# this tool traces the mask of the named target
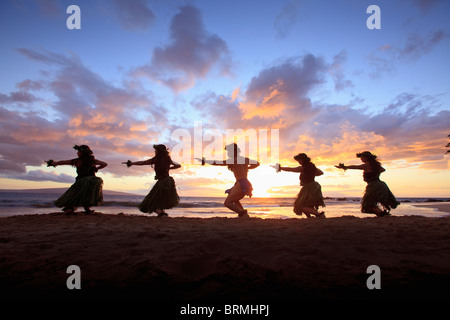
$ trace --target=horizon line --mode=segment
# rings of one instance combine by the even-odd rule
[[[47,191],[59,191],[68,190],[64,187],[60,187],[58,188],[38,188],[16,189],[0,189],[0,192],[17,192],[19,191],[24,192],[28,192]],[[446,201],[450,201],[450,197],[428,196],[400,196],[396,198],[409,198],[432,199],[434,198],[438,199],[449,199]],[[103,189],[103,191],[109,193],[109,194],[114,193],[126,195],[141,196],[145,196],[145,194],[141,194],[129,192],[113,190]],[[358,199],[362,198],[362,194],[361,196],[324,196],[324,199],[330,198],[339,199],[353,199],[358,198]],[[287,199],[297,197],[294,195],[292,196],[271,196],[259,197],[257,196],[251,197],[256,199],[267,198],[287,198]],[[184,197],[203,198],[207,197],[208,198],[223,198],[223,196],[180,196],[180,198]]]

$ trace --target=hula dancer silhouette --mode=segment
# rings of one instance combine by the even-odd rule
[[[127,168],[133,165],[150,165],[154,167],[156,184],[152,188],[147,196],[143,200],[139,206],[139,211],[146,213],[151,213],[155,212],[159,217],[164,217],[169,215],[165,212],[165,209],[170,209],[178,205],[179,201],[179,197],[177,193],[174,179],[169,174],[169,170],[177,169],[181,167],[181,165],[173,161],[170,156],[168,150],[165,145],[162,144],[152,145],[155,150],[155,155],[153,158],[143,161],[139,161],[133,162],[129,160],[121,164],[127,164]]]
[[[256,168],[260,165],[258,161],[254,164],[250,164],[251,159],[240,156],[240,150],[236,143],[225,146],[225,150],[227,151],[228,159],[224,161],[208,160],[195,158],[202,161],[202,166],[206,163],[216,166],[227,166],[230,171],[232,171],[236,179],[234,186],[232,188],[225,191],[228,195],[224,202],[224,205],[231,210],[237,213],[239,218],[248,218],[248,212],[243,207],[240,200],[247,196],[251,197],[253,188],[251,183],[247,178],[248,170]]]
[[[89,208],[92,206],[96,206],[103,202],[103,194],[102,192],[103,180],[95,175],[97,171],[107,166],[107,163],[96,159],[95,158],[91,149],[86,145],[75,145],[74,148],[77,152],[78,158],[58,161],[50,160],[46,161],[48,167],[52,166],[69,165],[76,167],[77,175],[75,183],[58,199],[54,202],[57,207],[63,207],[64,214],[73,214],[78,206],[82,206],[87,214],[95,212]]]
[[[381,163],[377,160],[377,156],[368,151],[365,151],[356,155],[364,163],[360,165],[353,165],[347,166],[342,163],[334,167],[345,170],[350,169],[354,169],[363,170],[363,179],[367,184],[364,195],[361,201],[361,211],[364,213],[371,213],[375,214],[379,217],[390,215],[390,210],[395,208],[400,204],[390,190],[386,183],[379,179],[380,174],[386,170],[381,165]],[[378,206],[380,203],[384,210],[381,210]]]
[[[313,215],[319,218],[325,218],[324,212],[318,212],[319,206],[325,207],[321,190],[321,185],[315,181],[315,177],[323,174],[323,172],[314,165],[309,157],[304,153],[300,153],[293,158],[301,165],[297,167],[283,167],[278,164],[275,168],[277,172],[284,171],[300,173],[300,184],[302,187],[295,201],[293,211],[298,215],[302,215],[303,212],[309,219]]]

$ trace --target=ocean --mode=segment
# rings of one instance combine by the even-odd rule
[[[49,190],[37,191],[19,191],[5,190],[0,192],[0,217],[29,214],[44,214],[56,212],[61,212],[60,208],[55,207],[53,203],[64,191],[53,191]],[[172,217],[192,217],[199,218],[222,217],[234,217],[238,216],[222,205],[225,197],[181,197],[179,206],[166,211]],[[283,219],[296,218],[305,218],[305,216],[297,216],[292,210],[295,198],[246,198],[241,201],[251,217]],[[104,191],[104,203],[100,206],[91,208],[104,214],[115,214],[155,216],[155,214],[150,215],[140,212],[137,207],[144,197],[143,195],[138,195]],[[442,217],[450,214],[431,208],[416,206],[422,204],[431,204],[450,201],[450,198],[396,198],[402,204],[390,213],[395,216],[403,216],[416,215],[430,217]],[[327,217],[354,216],[363,218],[375,216],[370,214],[364,214],[360,212],[360,198],[351,197],[345,198],[337,198],[325,197],[326,206],[323,210]]]

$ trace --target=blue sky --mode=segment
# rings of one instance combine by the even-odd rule
[[[97,157],[108,162],[109,166],[102,172],[105,188],[141,192],[149,188],[153,174],[151,169],[127,169],[120,165],[120,161],[152,157],[152,143],[166,143],[171,149],[178,143],[169,137],[177,127],[192,131],[195,121],[202,121],[204,129],[275,128],[280,129],[280,162],[294,166],[292,157],[299,152],[307,152],[326,173],[320,180],[326,195],[360,195],[363,183],[359,173],[343,175],[332,168],[338,162],[358,163],[354,153],[369,150],[378,154],[388,170],[386,178],[399,195],[448,196],[449,160],[444,155],[450,121],[450,39],[450,2],[441,0],[366,1],[362,0],[316,1],[231,1],[95,0],[91,1],[27,0],[5,1],[0,2],[0,110],[2,117],[0,124],[0,188],[33,188],[63,186],[73,181],[73,168],[46,168],[41,163],[49,158],[66,159],[74,157],[72,145],[86,143],[92,147]],[[219,194],[233,179],[228,172],[217,171],[191,163],[183,163],[183,168],[175,174],[181,193],[186,195]],[[298,177],[279,175],[273,186],[267,185],[260,194],[291,195],[298,189]],[[66,8],[73,3],[81,8],[81,30],[68,30]],[[377,4],[381,11],[381,30],[369,30],[366,25],[368,5]],[[263,167],[253,174],[254,180],[271,175]]]

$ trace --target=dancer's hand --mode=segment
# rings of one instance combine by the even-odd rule
[[[275,164],[277,165],[271,165],[271,167],[275,169],[278,174],[281,170],[281,167],[279,163]]]
[[[48,163],[47,164],[47,168],[48,167],[52,166],[55,167],[57,166],[53,163],[56,162],[52,159],[49,160],[44,162]]]
[[[205,159],[203,156],[200,160],[200,158],[194,158],[197,160],[201,161],[201,164],[202,166],[205,165],[206,161],[205,163]]]
[[[128,166],[126,167],[131,167],[132,166],[132,162],[129,160],[126,162],[122,162],[122,164],[126,164]]]
[[[345,163],[339,163],[339,165],[335,166],[336,168],[341,169],[347,170],[347,167],[343,164]]]

